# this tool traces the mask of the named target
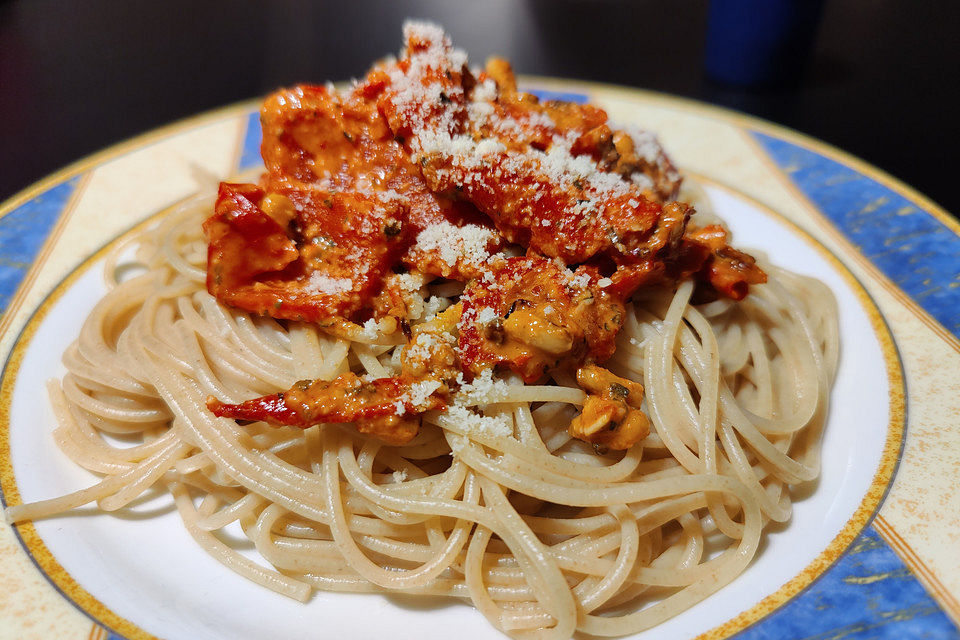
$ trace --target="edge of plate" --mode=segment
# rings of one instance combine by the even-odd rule
[[[55,285],[31,314],[19,332],[0,370],[0,509],[22,502],[13,469],[10,441],[10,411],[15,385],[25,353],[41,323],[62,295],[98,260],[123,243],[136,232],[147,227],[159,217],[175,208],[178,203],[157,212],[108,241],[83,260]],[[43,541],[32,521],[8,525],[32,563],[62,597],[98,626],[103,624],[111,631],[121,634],[125,640],[161,640],[157,637],[144,631],[134,623],[116,614],[80,585],[58,561]]]

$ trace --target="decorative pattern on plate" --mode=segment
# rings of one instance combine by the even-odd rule
[[[908,568],[870,525],[856,540],[836,563],[807,589],[783,607],[734,637],[738,640],[781,640],[785,638],[809,640],[842,640],[890,638],[925,638],[929,640],[950,640],[958,637],[957,629]]]
[[[796,144],[759,132],[753,132],[754,137],[803,192],[857,247],[862,253],[928,312],[960,339],[960,238],[952,228],[894,190],[836,161]]]
[[[5,214],[0,220],[0,306],[0,314],[6,309],[12,297],[21,284],[36,256],[73,192],[79,179],[75,177],[65,181],[37,195]]]

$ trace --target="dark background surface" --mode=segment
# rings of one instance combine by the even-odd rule
[[[919,189],[955,215],[960,211],[960,196],[957,154],[960,143],[960,2],[903,0],[826,0],[804,75],[779,88],[735,88],[712,81],[703,73],[709,1],[585,0],[397,1],[351,0],[347,2],[250,2],[166,0],[0,1],[0,199],[4,199],[56,169],[112,143],[194,113],[263,94],[279,86],[308,81],[340,80],[362,75],[372,60],[400,49],[400,24],[407,15],[440,21],[477,64],[493,53],[509,58],[519,73],[586,79],[657,90],[735,108],[795,128],[854,153]]]

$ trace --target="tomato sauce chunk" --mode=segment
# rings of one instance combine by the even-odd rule
[[[403,225],[407,212],[402,204],[383,200],[374,195],[285,189],[267,194],[257,186],[223,184],[214,213],[203,225],[208,238],[208,290],[219,299],[241,309],[278,318],[319,322],[335,317],[350,318],[363,308],[379,288],[382,277],[406,248]]]
[[[620,299],[606,292],[601,285],[610,283],[609,279],[599,278],[595,269],[582,267],[574,273],[553,261],[539,256],[530,256],[494,260],[487,274],[469,285],[461,298],[463,306],[459,324],[458,350],[464,371],[474,376],[490,367],[502,365],[517,373],[528,383],[537,381],[548,369],[564,364],[604,361],[614,353],[616,336],[624,319],[624,307]]]
[[[478,262],[442,251],[434,240],[438,228],[467,237],[483,235],[483,258],[499,249],[502,243],[491,222],[471,204],[436,195],[428,189],[421,172],[379,111],[376,99],[386,85],[372,73],[370,78],[346,92],[337,92],[331,88],[307,85],[279,91],[268,98],[262,110],[263,135],[262,152],[268,171],[266,179],[272,187],[286,192],[319,188],[330,191],[375,194],[382,199],[390,199],[405,205],[409,214],[403,222],[410,230],[407,249],[401,256],[405,266],[433,275],[466,279],[476,274]],[[427,229],[433,230],[420,241],[418,236]]]
[[[709,285],[717,294],[735,300],[742,300],[749,292],[749,285],[765,283],[767,279],[766,273],[757,265],[754,257],[733,248],[727,244],[728,231],[719,225],[710,225],[697,229],[688,229],[684,241],[703,247],[708,253],[699,274],[699,279]]]
[[[467,200],[489,216],[505,238],[549,257],[558,257],[568,264],[581,263],[598,254],[634,254],[646,251],[646,240],[655,228],[661,212],[660,196],[672,196],[680,182],[678,177],[659,192],[653,180],[640,167],[654,166],[665,175],[675,175],[673,168],[639,160],[647,148],[659,148],[652,139],[636,140],[623,131],[615,135],[606,122],[606,113],[594,107],[566,104],[541,105],[535,97],[514,91],[512,74],[494,62],[490,72],[475,77],[465,66],[465,58],[440,30],[422,26],[408,29],[405,57],[380,71],[388,83],[380,99],[380,107],[393,130],[405,139],[431,191]],[[501,77],[502,88],[494,78]]]

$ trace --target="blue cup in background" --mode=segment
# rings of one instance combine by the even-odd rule
[[[820,18],[824,0],[711,0],[708,17],[705,68],[707,76],[720,83],[746,87],[779,86],[791,84],[799,79],[805,67]]]

